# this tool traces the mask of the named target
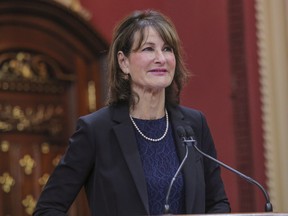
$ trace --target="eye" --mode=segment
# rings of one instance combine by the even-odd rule
[[[165,46],[163,49],[163,51],[168,52],[173,52],[173,48],[169,46]]]
[[[148,46],[146,47],[145,47],[141,50],[144,51],[153,51],[154,49],[152,47]]]

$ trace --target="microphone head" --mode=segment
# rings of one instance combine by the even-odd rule
[[[194,137],[194,135],[195,135],[193,130],[191,126],[185,126],[185,132],[188,138],[189,137]]]
[[[185,138],[186,137],[186,133],[184,127],[182,126],[178,126],[176,131],[177,131],[178,136],[181,138]]]

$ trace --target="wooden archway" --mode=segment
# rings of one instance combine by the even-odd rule
[[[105,89],[101,82],[105,79],[105,59],[108,45],[97,33],[84,18],[62,5],[50,0],[1,0],[0,6],[0,138],[0,215],[31,215],[42,188],[54,167],[65,150],[68,138],[74,130],[75,122],[78,116],[94,111],[103,105]],[[71,208],[69,215],[89,215],[84,195],[81,193]]]

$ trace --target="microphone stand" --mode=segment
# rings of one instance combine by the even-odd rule
[[[200,150],[197,146],[197,141],[192,138],[194,137],[189,137],[189,139],[185,139],[184,143],[185,142],[192,143],[193,146],[199,153],[213,161],[227,169],[235,173],[241,177],[242,178],[253,184],[254,184],[260,188],[265,197],[266,201],[265,208],[265,212],[272,212],[273,210],[272,204],[270,201],[269,195],[262,185],[255,180],[248,176],[231,167],[220,161],[207,154]]]
[[[182,168],[187,158],[188,154],[188,147],[187,143],[186,143],[184,138],[183,137],[183,142],[185,145],[185,155],[180,165],[172,179],[169,186],[166,197],[165,201],[164,210],[164,214],[169,214],[170,210],[169,199],[170,194],[173,184]]]

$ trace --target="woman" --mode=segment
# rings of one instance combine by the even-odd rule
[[[78,120],[76,131],[70,139],[66,153],[50,178],[38,201],[34,215],[65,215],[80,189],[85,186],[88,202],[93,216],[134,215],[152,215],[163,214],[168,187],[184,156],[185,152],[181,139],[177,136],[175,129],[179,126],[191,126],[195,132],[195,138],[203,151],[215,157],[216,153],[211,135],[203,114],[199,111],[179,106],[179,95],[188,74],[181,57],[180,44],[175,28],[169,19],[159,12],[153,11],[138,11],[124,19],[115,30],[108,57],[109,69],[109,94],[107,106]],[[192,214],[229,212],[230,208],[220,175],[220,169],[218,165],[202,157],[191,148],[184,166],[175,180],[170,193],[168,201],[170,214]]]

